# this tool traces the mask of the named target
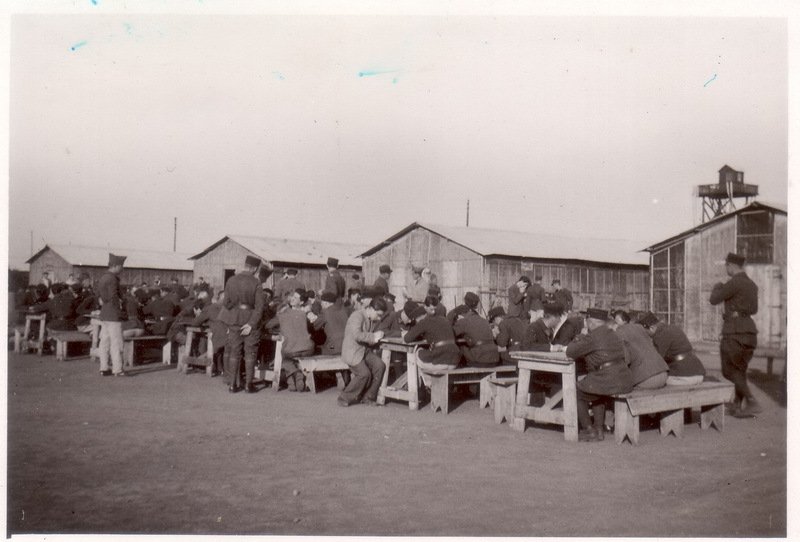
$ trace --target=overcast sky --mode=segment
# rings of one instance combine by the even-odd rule
[[[174,217],[178,217],[178,251],[196,253],[230,233],[376,244],[415,220],[463,226],[469,197],[471,226],[641,241],[642,248],[700,222],[700,206],[692,188],[717,181],[717,170],[725,164],[745,172],[745,182],[759,185],[762,201],[787,204],[787,24],[771,18],[458,16],[273,16],[104,14],[102,0],[95,15],[14,15],[11,20],[10,108],[9,265],[22,268],[32,249],[51,243],[172,250]]]

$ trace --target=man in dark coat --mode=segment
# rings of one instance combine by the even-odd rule
[[[632,375],[626,361],[623,341],[607,326],[608,311],[591,307],[587,312],[587,334],[578,336],[566,349],[567,356],[576,360],[585,359],[588,370],[586,377],[577,383],[577,397],[578,419],[580,427],[579,441],[590,441],[603,440],[605,409],[610,395],[629,392],[633,389]],[[591,402],[594,419],[593,427],[589,412]]]
[[[149,325],[149,332],[154,335],[166,335],[175,318],[179,311],[179,307],[173,302],[171,290],[168,286],[162,285],[159,289],[159,296],[152,299],[143,309],[143,314],[153,320]]]
[[[541,284],[542,276],[538,274],[534,276],[534,283],[530,285],[527,291],[528,305],[528,310],[538,310],[542,309],[546,298],[546,292]]]
[[[346,290],[346,285],[345,280],[338,271],[339,260],[335,258],[329,257],[327,261],[328,274],[323,291],[329,291],[334,293],[338,299],[344,301]]]
[[[657,389],[665,386],[668,378],[668,366],[661,355],[654,346],[651,337],[642,325],[630,322],[630,315],[624,310],[612,311],[613,319],[609,325],[624,342],[627,362],[631,370],[634,388],[639,389]]]
[[[695,353],[689,339],[680,327],[660,321],[652,312],[647,312],[639,319],[639,324],[644,327],[651,337],[656,350],[664,359],[668,366],[668,377],[666,382],[667,386],[677,386],[684,385],[688,386],[701,384],[704,380],[705,368]]]
[[[305,285],[297,278],[298,270],[293,268],[289,268],[284,271],[283,279],[279,280],[275,287],[275,298],[279,303],[285,301],[288,297],[290,295],[299,289],[306,290]]]
[[[495,343],[491,328],[488,321],[483,318],[476,312],[480,299],[474,292],[466,292],[464,299],[464,303],[469,309],[465,315],[454,324],[453,329],[457,338],[464,338],[465,344],[462,348],[462,354],[468,366],[484,367],[497,365],[500,360],[498,349]]]
[[[213,303],[206,304],[192,322],[192,325],[198,327],[203,326],[207,327],[211,335],[212,355],[212,376],[216,376],[220,374],[224,371],[224,350],[227,343],[228,326],[218,319],[223,307],[224,293],[220,293],[221,299]],[[204,342],[200,342],[198,348],[199,355],[206,353],[208,349],[208,339]]]
[[[312,323],[314,330],[324,331],[324,344],[321,345],[320,352],[323,355],[336,355],[341,354],[342,344],[344,337],[344,333],[348,317],[349,316],[345,309],[336,299],[334,292],[322,292],[321,299],[322,312],[318,317],[309,313],[309,319]]]
[[[76,315],[75,311],[77,302],[77,297],[72,288],[62,283],[57,283],[52,285],[52,291],[54,296],[43,303],[32,306],[32,312],[47,312],[46,327],[48,331],[67,331],[76,329]]]
[[[253,384],[254,373],[261,333],[259,325],[264,309],[264,296],[261,285],[255,275],[261,263],[259,258],[249,255],[245,258],[244,269],[229,279],[224,290],[224,304],[218,319],[228,326],[225,367],[225,371],[229,392],[239,391],[239,369],[243,354],[245,366],[245,392],[250,393],[255,391]]]
[[[500,355],[501,363],[505,365],[516,365],[516,361],[512,359],[508,352],[513,351],[520,350],[524,338],[526,325],[520,318],[506,316],[505,312],[502,306],[498,306],[491,309],[488,315],[488,319],[491,326]]]
[[[571,291],[566,288],[562,288],[560,279],[554,279],[551,285],[553,286],[554,290],[552,294],[552,300],[553,302],[561,305],[568,314],[573,309],[573,299]]]
[[[751,316],[758,312],[758,286],[745,274],[743,267],[746,259],[739,254],[729,253],[726,258],[725,269],[730,279],[725,283],[714,284],[709,301],[713,306],[724,302],[723,323],[720,346],[720,353],[723,376],[735,384],[735,393],[734,416],[743,418],[756,416],[762,409],[751,392],[747,380],[747,369],[757,344],[757,328]]]
[[[389,286],[388,282],[390,278],[392,271],[391,267],[386,264],[382,264],[379,269],[379,275],[376,279],[373,286],[375,289],[379,289],[384,294],[389,293]]]
[[[524,318],[529,309],[528,290],[531,284],[530,278],[526,276],[521,276],[517,282],[508,288],[508,309],[507,314],[511,317],[520,317]]]
[[[425,371],[433,371],[456,368],[460,362],[461,356],[460,350],[456,344],[453,328],[444,317],[428,314],[423,307],[412,301],[408,301],[403,310],[406,314],[408,320],[416,322],[409,329],[404,338],[404,342],[412,342],[422,340],[428,343],[429,347],[417,350],[418,366]]]
[[[109,253],[109,264],[108,271],[102,275],[98,282],[97,292],[102,304],[99,317],[101,323],[99,343],[100,372],[104,377],[113,374],[117,376],[125,376],[122,363],[123,338],[122,331],[122,322],[125,318],[119,276],[122,270],[126,256],[120,256]],[[109,356],[111,360],[112,370],[109,369]]]

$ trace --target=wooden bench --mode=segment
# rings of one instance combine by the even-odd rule
[[[304,374],[306,387],[313,393],[316,393],[315,373],[335,371],[336,375],[338,389],[343,390],[345,386],[345,374],[349,372],[349,366],[343,362],[340,355],[319,355],[311,357],[298,358],[298,365]]]
[[[630,393],[614,395],[615,407],[615,441],[620,445],[627,437],[632,444],[637,445],[639,440],[639,416],[646,414],[662,413],[660,424],[661,435],[665,436],[671,432],[681,439],[683,435],[684,423],[684,409],[700,408],[701,414],[700,427],[704,430],[713,425],[721,432],[724,427],[724,404],[734,399],[734,387],[732,383],[712,382],[705,382],[697,386],[669,386],[654,390],[636,390]]]
[[[773,372],[774,359],[776,358],[780,359],[787,360],[787,353],[785,348],[760,348],[756,347],[753,357],[761,357],[766,358],[767,362],[766,372],[768,376],[772,376]],[[782,382],[786,380],[786,364],[785,362],[781,378]]]
[[[143,346],[156,346],[162,349],[162,363],[165,363],[164,356],[164,352],[165,346],[170,345],[170,343],[165,335],[153,335],[149,336],[142,336],[123,339],[123,366],[130,367],[134,365],[137,360],[137,355]],[[169,354],[172,354],[170,349]]]
[[[92,339],[90,334],[76,331],[65,331],[57,332],[55,331],[51,333],[51,337],[56,340],[56,361],[62,361],[84,357],[89,357],[88,353],[84,355],[76,356],[73,358],[68,357],[69,346],[72,344],[82,344],[91,343]]]
[[[430,377],[431,385],[431,404],[432,412],[440,410],[445,414],[449,414],[449,398],[451,386],[467,384],[479,384],[483,378],[488,376],[495,377],[499,374],[512,374],[516,373],[517,368],[513,366],[507,366],[500,365],[491,367],[464,367],[451,370],[433,372],[425,370],[425,374]]]
[[[480,381],[480,396],[479,403],[481,408],[492,407],[494,411],[494,418],[496,423],[502,423],[504,420],[511,425],[514,417],[514,409],[516,401],[516,393],[518,377],[503,377],[487,376]]]
[[[29,313],[25,315],[26,319],[24,327],[14,327],[14,353],[29,353],[29,349],[33,347],[41,357],[43,352],[46,333],[46,313],[37,313],[35,314]],[[38,338],[34,340],[29,339],[33,320],[38,322]]]
[[[280,376],[282,365],[282,348],[283,340],[281,335],[273,335],[269,338],[275,342],[275,354],[273,362],[273,367],[271,370],[266,366],[256,365],[254,379],[266,382],[271,382],[271,387],[275,392],[279,391],[280,385]]]

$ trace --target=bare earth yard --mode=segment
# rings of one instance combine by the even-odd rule
[[[616,445],[612,438],[596,443],[566,443],[560,430],[540,425],[517,434],[505,424],[495,425],[490,410],[480,410],[475,398],[462,401],[447,417],[426,407],[415,413],[399,402],[380,407],[337,407],[335,386],[316,395],[264,390],[252,395],[228,393],[221,380],[200,374],[181,375],[156,363],[137,366],[129,378],[99,377],[97,363],[86,359],[57,363],[52,356],[9,354],[8,417],[8,533],[163,533],[328,535],[719,536],[786,536],[786,410],[761,388],[753,387],[766,410],[757,420],[726,419],[725,432],[701,431],[697,423],[687,427],[683,439],[659,436],[657,428],[643,431],[640,446]]]

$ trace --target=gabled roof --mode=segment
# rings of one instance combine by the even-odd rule
[[[48,250],[52,250],[70,264],[76,266],[92,266],[107,267],[109,253],[128,256],[125,262],[125,268],[148,269],[158,269],[182,271],[193,271],[193,263],[188,260],[188,254],[172,252],[149,251],[132,249],[100,247],[91,247],[76,245],[63,245],[47,244],[25,262],[30,264]]]
[[[783,206],[776,204],[770,204],[754,201],[741,208],[712,219],[680,233],[667,239],[654,244],[642,250],[652,252],[673,244],[698,233],[716,224],[729,219],[744,212],[762,210],[768,210],[780,214],[786,215],[787,211]]]
[[[639,250],[637,243],[626,240],[606,239],[576,238],[548,235],[535,232],[525,232],[439,225],[414,222],[393,236],[363,253],[361,257],[370,255],[417,228],[424,228],[483,256],[503,256],[559,260],[571,260],[629,265],[648,265],[648,256]]]
[[[201,252],[189,258],[193,260],[198,259],[228,240],[235,242],[264,260],[270,262],[313,265],[325,265],[329,257],[338,258],[340,266],[361,267],[360,253],[365,249],[365,245],[348,244],[332,242],[235,235],[227,235]]]
[[[726,164],[723,167],[718,170],[718,172],[721,172],[727,170],[733,171],[738,173],[739,171],[733,168]]]

